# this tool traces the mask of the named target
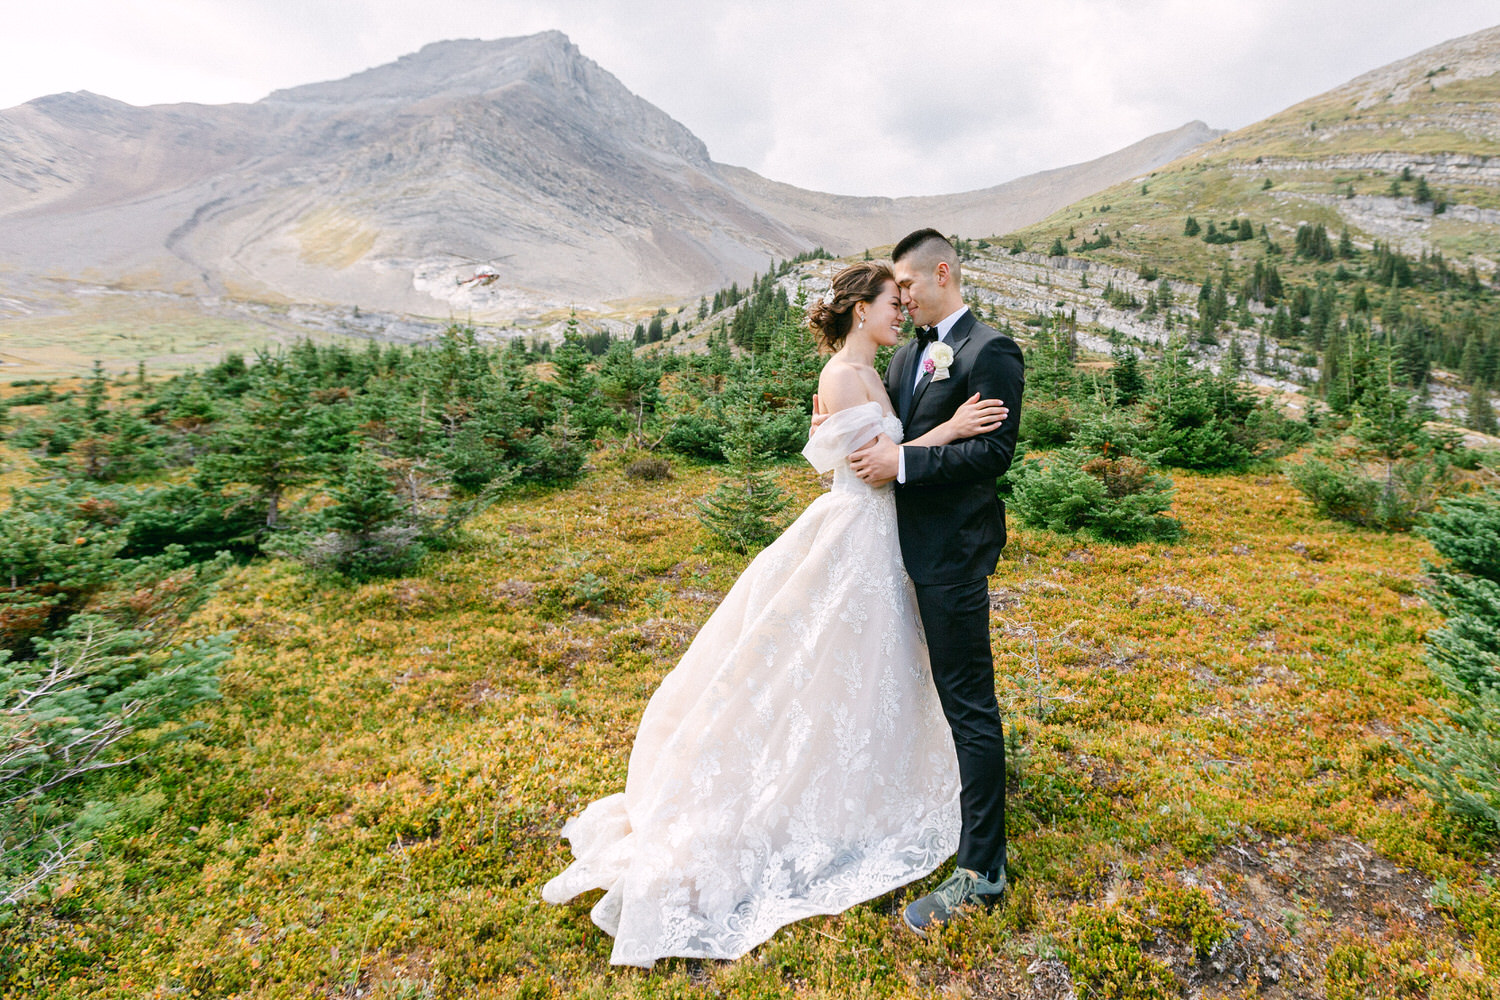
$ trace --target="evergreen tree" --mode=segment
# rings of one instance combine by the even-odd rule
[[[1195,237],[1199,235],[1201,231],[1201,227],[1197,221],[1193,216],[1188,216],[1184,226],[1183,235],[1189,237]]]
[[[1387,353],[1376,353],[1356,386],[1357,393],[1353,409],[1355,419],[1350,429],[1354,436],[1370,447],[1386,464],[1387,479],[1391,476],[1395,462],[1416,453],[1427,440],[1425,424],[1429,415],[1421,405],[1415,393],[1401,387],[1397,379],[1394,359]]]
[[[218,697],[217,671],[231,657],[229,633],[174,646],[165,623],[130,628],[99,614],[81,615],[53,636],[39,640],[35,659],[12,661],[10,650],[0,650],[0,754],[0,776],[0,906],[10,906],[32,895],[63,872],[80,864],[84,846],[95,831],[117,816],[128,797],[121,785],[87,781],[90,775],[128,765],[135,771],[149,770],[151,752],[188,735],[180,720],[195,706]]]
[[[759,430],[768,415],[762,395],[755,391],[752,379],[731,381],[722,394],[723,448],[728,465],[728,480],[700,503],[698,517],[718,543],[745,554],[772,541],[783,529],[778,519],[790,501],[777,484],[775,477],[765,470],[765,455]]]
[[[253,502],[264,512],[263,527],[271,531],[278,526],[282,502],[288,491],[315,479],[325,464],[313,437],[308,415],[310,404],[304,372],[287,360],[263,355],[251,371],[251,388],[242,399],[237,413],[216,430],[209,443],[210,451],[199,464],[199,474],[205,485],[227,486],[237,483],[249,488]]]
[[[609,422],[609,415],[597,393],[597,377],[591,369],[592,356],[583,345],[575,325],[570,323],[562,344],[554,353],[553,362],[555,377],[549,388],[557,409],[566,414],[566,419],[553,423],[564,445],[591,441],[599,429]]]
[[[1442,626],[1427,633],[1427,665],[1452,700],[1454,707],[1444,709],[1445,720],[1416,723],[1411,730],[1414,743],[1405,748],[1409,768],[1404,773],[1423,787],[1450,812],[1493,837],[1500,835],[1500,495],[1492,490],[1482,495],[1451,500],[1419,530],[1448,561],[1444,567],[1428,567],[1436,585],[1426,595],[1435,609],[1446,617]]]
[[[1402,302],[1399,287],[1393,284],[1389,289],[1382,307],[1381,316],[1381,329],[1389,336],[1394,334],[1401,321],[1402,315]]]
[[[1313,225],[1303,224],[1298,227],[1295,239],[1296,255],[1319,261],[1331,261],[1334,256],[1334,248],[1329,239],[1326,228],[1323,224]]]
[[[1209,470],[1241,468],[1251,459],[1256,442],[1247,429],[1247,419],[1261,407],[1256,398],[1232,377],[1216,376],[1193,365],[1182,345],[1172,344],[1153,368],[1145,402],[1149,415],[1149,428],[1142,452],[1157,455],[1162,465]]]
[[[1295,334],[1291,313],[1284,303],[1278,305],[1272,319],[1271,331],[1274,338],[1279,342],[1284,343],[1291,340]]]
[[[100,433],[105,429],[105,404],[107,400],[107,380],[100,361],[95,359],[85,393],[83,416],[91,432]]]
[[[342,477],[329,490],[333,503],[319,514],[318,522],[327,532],[304,542],[297,553],[316,566],[359,579],[403,573],[412,568],[426,551],[420,514],[409,501],[399,496],[388,471],[371,451],[363,450],[356,453]]]
[[[1321,284],[1313,294],[1307,330],[1309,346],[1315,351],[1321,350],[1328,330],[1334,315],[1336,300],[1336,293],[1333,288]]]
[[[1141,369],[1139,358],[1135,351],[1123,345],[1114,349],[1111,354],[1113,363],[1111,374],[1115,392],[1115,402],[1122,406],[1132,405],[1140,399],[1146,388],[1146,381]]]
[[[636,447],[644,445],[644,431],[647,414],[654,411],[661,374],[661,362],[638,356],[627,344],[616,342],[601,363],[598,374],[598,386],[604,397],[621,409],[630,427],[628,441]]]
[[[1231,334],[1222,369],[1222,373],[1227,379],[1238,380],[1243,373],[1245,366],[1244,352],[1238,336]]]
[[[1500,428],[1497,424],[1496,415],[1488,391],[1482,387],[1476,385],[1470,391],[1467,403],[1467,426],[1482,433],[1490,435],[1500,434]]]

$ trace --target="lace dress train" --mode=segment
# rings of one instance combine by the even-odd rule
[[[646,967],[665,956],[731,959],[744,954],[790,922],[811,915],[838,912],[930,873],[956,850],[960,826],[958,773],[952,739],[932,684],[912,587],[902,566],[891,487],[870,489],[849,471],[846,455],[882,431],[900,441],[901,422],[871,402],[835,414],[823,424],[804,454],[820,471],[835,468],[834,485],[750,563],[646,707],[631,753],[625,791],[594,802],[562,828],[576,860],[543,888],[543,899],[558,904],[593,888],[608,890],[591,911],[595,923],[615,937],[611,963]]]

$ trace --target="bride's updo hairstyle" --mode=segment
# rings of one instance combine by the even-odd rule
[[[866,261],[851,265],[836,275],[826,296],[812,306],[808,318],[809,325],[816,335],[820,349],[826,353],[836,352],[842,345],[852,329],[854,318],[853,308],[857,303],[874,301],[881,293],[887,282],[894,282],[893,272],[886,263],[875,261]]]

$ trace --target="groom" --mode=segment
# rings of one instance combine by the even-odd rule
[[[936,230],[923,228],[898,242],[891,257],[904,308],[919,330],[917,336],[895,353],[886,375],[887,390],[903,421],[905,438],[912,439],[945,422],[969,396],[1003,400],[1010,413],[995,431],[942,446],[902,448],[883,437],[850,456],[852,469],[873,486],[894,479],[900,543],[906,569],[913,581],[929,650],[934,683],[953,734],[961,781],[962,827],[954,874],[935,891],[906,906],[902,919],[918,935],[952,918],[963,905],[992,905],[1006,889],[1005,788],[1004,739],[996,698],[989,632],[988,576],[995,570],[1006,537],[1003,505],[996,495],[996,479],[1009,468],[1016,443],[1024,379],[1022,354],[1013,340],[980,322],[962,301],[960,262],[952,244]]]

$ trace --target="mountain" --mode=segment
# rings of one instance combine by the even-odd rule
[[[1033,222],[1092,190],[1152,169],[1218,134],[1197,122],[1096,160],[959,195],[921,198],[855,198],[803,191],[712,160],[701,140],[587,58],[560,32],[518,38],[442,42],[346,79],[278,91],[251,105],[135,107],[85,92],[50,96],[0,113],[0,274],[66,276],[131,287],[274,302],[344,304],[423,315],[508,316],[562,305],[698,295],[819,245],[839,254],[886,244],[921,224],[963,233],[994,232]],[[477,270],[497,279],[465,283]]]
[[[1104,350],[1122,338],[1148,349],[1188,330],[1204,360],[1217,366],[1236,347],[1260,383],[1286,390],[1322,392],[1318,384],[1336,369],[1326,348],[1369,334],[1392,347],[1405,377],[1445,414],[1464,419],[1475,387],[1500,387],[1500,26],[1436,45],[1213,141],[1131,180],[1106,187],[1006,236],[1003,248],[977,251],[964,273],[974,297],[1019,318],[1060,313],[1075,319],[1081,343]],[[1205,324],[1198,297],[1202,288],[1225,286],[1233,315]],[[1267,276],[1274,267],[1281,294],[1273,294]],[[1159,304],[1163,288],[1172,305]]]

